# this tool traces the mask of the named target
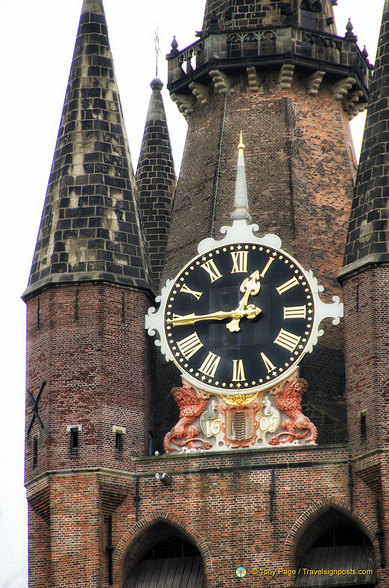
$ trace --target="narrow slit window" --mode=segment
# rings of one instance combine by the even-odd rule
[[[75,429],[75,428],[71,430],[71,451],[78,450],[79,446],[79,433],[78,429]]]
[[[119,432],[116,432],[115,437],[115,449],[117,454],[121,454],[123,450],[123,433]]]
[[[112,428],[112,431],[114,435],[114,442],[115,452],[116,458],[121,459],[123,454],[126,429],[123,427],[114,425]]]
[[[360,412],[360,439],[362,443],[365,443],[367,439],[367,414],[365,410]]]
[[[38,464],[38,460],[39,444],[39,439],[38,435],[35,435],[33,438],[33,468],[36,468]]]
[[[153,455],[153,447],[154,443],[153,433],[150,431],[149,430],[148,437],[148,455],[151,456]]]
[[[80,436],[81,426],[71,426],[67,429],[70,434],[70,453],[71,457],[77,457],[78,455],[79,448],[80,444]]]

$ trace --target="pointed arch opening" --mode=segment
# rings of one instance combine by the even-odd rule
[[[165,522],[159,521],[144,531],[129,547],[124,558],[124,582],[122,588],[144,588],[150,586],[190,586],[194,588],[202,588],[204,583],[204,569],[203,560],[200,552],[191,540],[180,530]]]
[[[358,524],[345,514],[331,507],[312,522],[302,535],[296,546],[295,557],[295,567],[299,572],[296,577],[295,586],[304,587],[324,586],[345,588],[358,585],[367,588],[371,588],[376,585],[376,565],[373,544]]]

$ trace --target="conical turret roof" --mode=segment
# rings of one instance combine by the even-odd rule
[[[371,88],[371,97],[367,115],[357,178],[350,221],[344,264],[341,276],[356,270],[369,264],[389,261],[389,222],[388,218],[389,202],[389,164],[388,141],[389,99],[389,75],[387,69],[387,64],[389,60],[389,0],[385,0],[383,15],[378,45],[374,76]]]
[[[148,109],[136,176],[139,200],[150,257],[150,262],[154,283],[159,284],[165,256],[173,197],[176,185],[176,177],[168,128],[163,100],[161,92],[163,85],[159,78],[154,78],[150,84],[152,91]]]
[[[109,41],[102,0],[84,0],[61,120],[28,287],[24,295],[25,298],[51,283],[102,280],[147,289],[150,285],[146,246],[137,201],[136,188]]]

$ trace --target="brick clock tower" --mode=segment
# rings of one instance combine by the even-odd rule
[[[358,175],[348,121],[368,106],[371,69],[348,24],[345,37],[336,35],[332,0],[246,1],[206,0],[203,27],[194,43],[181,51],[175,38],[168,56],[168,90],[188,123],[188,134],[177,188],[160,80],[154,78],[138,169],[134,175],[112,60],[102,0],[84,0],[62,117],[28,286],[23,296],[27,306],[26,481],[29,510],[29,586],[134,588],[158,586],[172,587],[387,586],[389,488],[387,454],[388,350],[387,79],[389,0],[385,1],[382,29]]]

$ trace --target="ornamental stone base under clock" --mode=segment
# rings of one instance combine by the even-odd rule
[[[269,446],[305,444],[315,444],[317,437],[317,428],[302,412],[301,405],[303,395],[307,388],[307,382],[294,374],[291,378],[264,392],[254,392],[247,394],[222,395],[211,394],[190,385],[183,379],[183,385],[171,391],[179,407],[180,413],[179,421],[165,437],[164,448],[166,452],[177,452],[247,448],[257,448]]]

